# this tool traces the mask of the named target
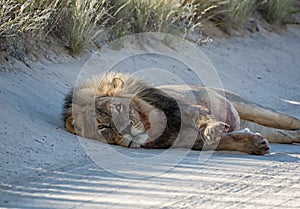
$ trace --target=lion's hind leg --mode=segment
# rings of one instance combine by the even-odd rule
[[[296,143],[300,143],[300,129],[294,130],[287,130],[272,128],[261,125],[254,122],[249,121],[245,120],[241,120],[241,128],[249,128],[250,130],[254,132],[258,132],[271,143],[278,143],[287,144]]]
[[[231,92],[218,89],[212,89],[220,94],[225,96],[234,106],[239,114],[241,119],[249,121],[253,121],[264,126],[271,127],[279,129],[292,130],[300,129],[300,119],[283,113],[278,112],[274,110],[257,104],[242,97],[237,94]]]
[[[236,132],[232,132],[224,134],[220,140],[216,148],[217,151],[237,151],[255,155],[263,155],[269,153],[270,148],[267,140],[259,134],[254,133],[250,132],[234,131]]]

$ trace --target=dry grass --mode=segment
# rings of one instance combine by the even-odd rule
[[[232,25],[234,28],[238,28],[244,25],[255,9],[255,2],[252,0],[242,0],[244,1],[238,0],[230,0],[228,4],[228,7],[227,14],[229,18],[229,21],[231,21]]]
[[[15,36],[26,33],[36,36],[42,34],[40,33],[46,30],[50,30],[51,26],[55,24],[56,16],[59,13],[58,8],[60,8],[62,1],[58,0],[51,1],[49,0],[36,0],[32,1],[18,0],[2,0],[0,4],[0,37],[6,37]]]
[[[67,42],[72,53],[77,53],[83,50],[87,43],[98,33],[106,29],[112,38],[117,38],[124,35],[135,33],[154,31],[155,32],[167,32],[182,31],[186,34],[199,27],[204,20],[209,20],[220,26],[223,25],[238,29],[242,27],[250,16],[259,11],[267,21],[281,25],[286,23],[292,14],[295,0],[84,0],[5,0],[0,1],[0,43],[5,42],[5,38],[22,36],[37,37],[44,39],[53,29],[67,35]],[[62,23],[68,26],[61,27]]]
[[[289,21],[290,18],[294,10],[294,7],[296,0],[257,0],[257,6],[267,21],[274,24],[282,25]]]
[[[125,35],[134,33],[149,32],[169,32],[173,29],[177,27],[179,22],[184,19],[187,19],[188,12],[187,8],[181,7],[178,0],[114,0],[112,7],[117,11],[113,14],[114,20],[115,18],[112,33],[116,34],[114,38]]]
[[[84,1],[78,0],[34,0],[30,1],[22,0],[3,0],[0,4],[0,38],[24,36],[31,38],[45,38],[48,33],[54,28],[58,27],[58,21],[71,25],[57,29],[59,30],[67,30],[60,33],[68,33],[69,41],[69,47],[72,53],[77,53],[81,51],[89,40],[94,36],[92,32],[97,26],[99,30],[104,24],[97,24],[106,14],[106,0],[88,0]]]
[[[208,20],[212,21],[217,25],[223,27],[229,25],[234,28],[239,28],[243,26],[247,20],[254,10],[255,5],[255,1],[251,0],[208,0],[210,1],[204,0],[186,0],[183,4],[192,4],[194,7],[193,14],[197,16],[201,21]]]
[[[107,14],[106,4],[106,0],[84,0],[86,1],[80,0],[75,0],[72,6],[72,25],[70,33],[70,48],[72,53],[77,53],[81,52],[90,39],[92,39],[95,33],[101,31],[105,25],[106,21],[102,18]],[[98,26],[98,30],[99,31],[95,32],[95,30]],[[104,21],[98,25],[97,25],[100,21]]]

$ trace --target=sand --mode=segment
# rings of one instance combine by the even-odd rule
[[[55,63],[44,60],[33,64],[31,69],[19,61],[9,65],[2,65],[0,72],[0,169],[0,207],[7,208],[300,208],[300,146],[296,144],[292,145],[281,145],[271,144],[271,153],[264,156],[253,156],[236,152],[199,152],[182,149],[166,150],[135,150],[112,146],[74,136],[64,130],[61,114],[64,97],[72,87],[95,74],[102,74],[110,68],[124,72],[130,72],[145,78],[154,84],[184,83],[199,84],[216,87],[224,87],[258,103],[300,118],[300,28],[293,26],[281,35],[264,31],[247,36],[227,39],[215,39],[210,43],[203,46],[198,46],[175,39],[167,39],[164,44],[158,41],[150,33],[150,39],[140,43],[125,41],[127,48],[120,48],[116,42],[113,49],[106,47],[95,53],[89,53],[83,57],[75,59],[70,57],[54,57]],[[12,67],[14,70],[4,70]]]

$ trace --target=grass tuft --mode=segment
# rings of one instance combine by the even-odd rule
[[[102,19],[106,14],[106,0],[84,0],[86,1],[78,0],[74,0],[72,7],[72,24],[70,38],[70,48],[72,53],[76,54],[83,50],[89,40],[93,36],[92,31],[97,27],[97,23],[102,20]]]
[[[294,11],[295,0],[257,0],[257,6],[264,17],[268,22],[279,25],[283,25],[288,22],[292,15]]]
[[[39,36],[43,32],[50,29],[50,26],[54,24],[55,20],[55,15],[57,15],[60,4],[60,0],[49,1],[51,0],[34,0],[30,1],[20,0],[3,0],[0,4],[0,38],[7,37],[16,36],[25,33],[32,36]]]
[[[113,7],[118,8],[117,12],[114,15],[116,19],[118,24],[116,27],[120,34],[128,34],[144,32],[154,32],[152,31],[161,32],[166,32],[170,27],[174,26],[176,19],[180,17],[180,10],[179,5],[177,0],[115,0]]]
[[[252,0],[242,0],[244,1],[238,0],[230,0],[228,3],[228,8],[227,15],[229,19],[229,20],[234,28],[239,28],[243,26],[246,22],[255,9],[255,2]]]
[[[203,21],[209,20],[213,22],[217,25],[222,27],[230,25],[232,27],[237,29],[243,26],[246,22],[249,16],[251,15],[255,8],[255,1],[251,0],[208,0],[186,0],[185,3],[189,2],[194,5],[195,8],[194,13]]]
[[[296,0],[0,0],[0,42],[1,46],[5,45],[7,38],[11,40],[27,37],[31,39],[37,37],[42,40],[46,40],[51,36],[58,38],[58,43],[62,44],[69,43],[70,51],[75,54],[81,52],[85,47],[95,36],[103,31],[112,39],[118,38],[125,35],[144,32],[163,32],[177,34],[187,34],[202,26],[202,22],[209,20],[225,31],[229,28],[239,29],[243,27],[249,18],[255,16],[257,11],[269,22],[273,24],[283,25],[287,23],[295,11]]]

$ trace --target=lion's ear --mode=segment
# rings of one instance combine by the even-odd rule
[[[111,87],[107,90],[106,95],[109,96],[114,96],[115,93],[121,90],[123,90],[124,86],[124,83],[122,79],[118,78],[113,78],[111,83]]]
[[[122,79],[118,78],[113,78],[112,83],[114,89],[118,88],[122,89],[124,87],[124,83]]]
[[[70,117],[69,115],[65,121],[65,126],[68,131],[74,134],[76,134],[75,127],[74,129],[73,118],[71,114]]]

